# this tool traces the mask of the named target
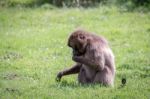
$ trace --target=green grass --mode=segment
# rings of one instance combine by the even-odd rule
[[[59,99],[104,99],[150,99],[150,13],[131,12],[121,11],[114,7],[106,7],[83,9],[52,9],[54,10],[39,8],[21,8],[0,8],[0,99],[42,99],[46,98]],[[68,76],[63,78],[61,83],[55,82],[55,78],[57,73],[64,68],[68,68],[75,63],[71,59],[71,49],[67,47],[67,39],[70,33],[77,27],[82,27],[87,30],[95,32],[96,34],[105,36],[109,41],[115,55],[116,61],[116,73],[115,84],[114,88],[108,88],[97,85],[82,85],[78,84],[77,79],[77,75]],[[121,82],[121,77],[126,77],[127,82],[126,87],[120,88]]]

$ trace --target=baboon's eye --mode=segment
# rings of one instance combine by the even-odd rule
[[[80,39],[85,39],[85,36],[81,35],[80,34]]]

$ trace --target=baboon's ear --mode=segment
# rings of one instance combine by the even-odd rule
[[[67,43],[67,44],[70,48],[70,38],[69,36]]]
[[[70,47],[71,47],[69,42],[66,44]]]

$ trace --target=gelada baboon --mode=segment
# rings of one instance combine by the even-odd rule
[[[79,83],[85,84],[90,83],[99,83],[103,85],[108,85],[113,86],[115,75],[115,69],[114,56],[111,49],[110,48],[106,39],[100,36],[98,36],[96,35],[81,29],[78,29],[71,34],[68,40],[68,46],[72,48],[73,52],[72,58],[76,63],[75,65],[68,69],[62,71],[57,74],[57,76],[56,80],[59,81],[60,81],[61,77],[66,75],[79,73],[78,74],[78,79]]]

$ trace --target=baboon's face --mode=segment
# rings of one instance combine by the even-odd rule
[[[86,35],[79,31],[77,32],[72,33],[70,37],[69,38],[68,42],[68,46],[72,48],[73,50],[73,55],[77,55],[78,56],[82,55],[86,52],[87,40]]]

